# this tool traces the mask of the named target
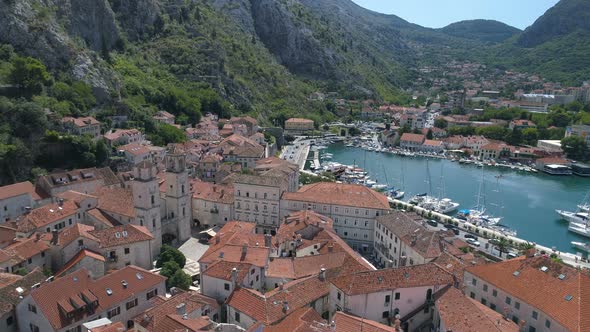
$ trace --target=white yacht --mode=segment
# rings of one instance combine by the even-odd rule
[[[574,247],[578,249],[586,252],[590,252],[590,245],[589,243],[585,243],[572,241],[571,244]]]
[[[588,212],[573,212],[561,210],[556,210],[557,213],[565,220],[571,223],[576,223],[585,224],[589,222],[590,222],[590,213]]]
[[[442,200],[438,201],[438,203],[435,207],[435,211],[443,214],[447,214],[457,210],[460,204],[452,201],[451,199],[447,198],[443,198]]]
[[[589,229],[586,223],[582,223],[570,222],[569,227],[568,225],[568,230],[572,232],[586,237],[590,237],[590,227]]]

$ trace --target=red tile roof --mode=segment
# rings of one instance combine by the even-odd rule
[[[277,288],[264,294],[254,290],[243,288],[237,288],[226,301],[227,305],[263,324],[270,325],[281,320],[292,312],[302,307],[309,306],[312,302],[329,294],[328,281],[322,281],[316,276],[309,277],[289,282],[284,285],[283,289]],[[286,301],[288,305],[288,310],[284,311],[284,302]]]
[[[40,254],[50,249],[49,245],[41,239],[37,239],[36,234],[27,239],[20,240],[13,244],[2,249],[3,252],[7,254],[8,258],[12,260],[16,264],[26,260]]]
[[[327,270],[327,275],[334,277],[362,271],[367,271],[368,268],[358,263],[345,252],[334,252],[325,254],[290,258],[275,258],[269,263],[266,272],[267,277],[275,278],[296,279],[318,274],[323,267]]]
[[[46,205],[33,210],[28,214],[24,215],[17,223],[17,229],[22,232],[30,232],[38,229],[42,229],[47,225],[52,223],[75,215],[79,211],[79,207],[74,201],[64,201],[62,206],[57,203]]]
[[[447,331],[460,332],[470,332],[474,331],[483,332],[517,332],[520,330],[518,325],[511,321],[503,318],[501,314],[467,297],[454,287],[450,287],[442,291],[441,295],[436,301],[436,308]]]
[[[28,181],[13,184],[0,187],[0,200],[2,200],[26,194],[29,194],[33,200],[40,200],[41,198],[37,193],[32,183]]]
[[[373,190],[361,185],[349,184],[343,184],[324,182],[302,186],[297,192],[285,192],[282,196],[282,200],[288,200],[324,204],[331,204],[336,205],[388,210],[390,209],[388,200],[386,196]]]
[[[335,315],[333,319],[335,326],[335,332],[356,332],[360,331],[367,332],[393,332],[398,331],[393,327],[389,326],[370,320],[362,318],[352,315],[344,313],[339,311]]]
[[[100,122],[95,119],[96,118],[90,117],[82,117],[78,118],[68,117],[64,117],[62,120],[63,123],[71,123],[76,126],[79,127],[83,127],[91,125],[100,125]]]
[[[81,250],[57,272],[53,275],[57,278],[63,275],[73,267],[80,262],[85,258],[89,257],[96,260],[104,262],[105,259],[102,255],[86,249]]]
[[[424,142],[425,138],[425,136],[421,134],[405,133],[401,136],[400,141],[404,142],[405,141],[417,143],[421,143]]]
[[[148,331],[157,332],[163,332],[186,331],[187,327],[191,331],[199,331],[202,328],[212,324],[206,316],[204,322],[200,317],[196,319],[192,318],[192,313],[198,310],[204,311],[204,309],[218,311],[220,308],[215,299],[210,298],[197,292],[181,292],[161,302],[160,298],[153,302],[154,306],[140,314],[134,318],[135,323]],[[185,304],[185,311],[190,318],[184,319],[176,313],[176,307],[181,304]]]
[[[195,180],[190,182],[192,195],[193,199],[197,199],[223,204],[234,204],[234,190],[233,185],[226,185],[216,184],[209,182],[204,182],[199,180]]]
[[[303,307],[294,311],[286,317],[282,321],[275,325],[264,327],[262,331],[265,332],[287,332],[285,331],[294,332],[323,332],[323,330],[317,330],[316,324],[324,322],[323,318],[312,308],[308,307]],[[257,331],[254,329],[249,329],[249,331]]]
[[[98,208],[104,211],[113,213],[128,217],[135,218],[135,211],[133,197],[131,189],[117,188],[112,189],[110,188],[101,188],[97,195],[99,196]]]
[[[285,124],[290,123],[312,123],[313,125],[314,121],[313,120],[302,118],[290,118],[285,121]]]
[[[21,276],[7,273],[0,273],[0,317],[15,309],[15,307],[24,297],[28,295],[33,285],[45,281],[46,277],[43,273],[40,268],[36,268],[25,276]],[[19,293],[17,290],[19,286],[23,292]]]
[[[210,277],[230,281],[232,280],[232,271],[235,267],[237,269],[238,273],[236,282],[241,283],[243,279],[247,276],[252,266],[251,264],[223,261],[218,261],[211,264],[202,274]]]
[[[588,299],[582,297],[587,294],[590,283],[590,278],[585,274],[565,265],[552,261],[549,257],[539,256],[530,258],[522,257],[497,263],[468,267],[466,271],[526,303],[539,309],[571,331],[581,331],[580,327],[587,319],[585,313],[588,309]],[[570,294],[574,298],[569,301],[564,298]],[[543,266],[548,268],[547,272],[540,271]],[[515,271],[519,271],[518,276],[513,275]],[[563,280],[559,279],[560,274],[564,276]]]
[[[126,266],[125,268],[115,271],[96,280],[91,279],[87,270],[83,268],[73,273],[57,279],[53,282],[44,284],[40,287],[31,291],[31,295],[42,315],[48,320],[54,330],[59,330],[75,323],[62,314],[63,310],[74,310],[69,301],[84,303],[82,296],[91,301],[98,301],[98,305],[94,312],[102,312],[135,296],[140,293],[156,287],[163,283],[166,278],[134,266]],[[89,316],[86,312],[75,321],[77,321]],[[127,281],[127,288],[123,287],[121,280]],[[108,295],[106,289],[112,289],[112,294]]]
[[[386,269],[373,271],[361,272],[332,279],[331,283],[348,295],[355,295],[371,293],[402,288],[409,288],[426,286],[445,285],[451,285],[454,283],[453,276],[435,264],[429,263],[427,264],[402,267],[391,269]]]
[[[150,231],[146,227],[129,224],[100,230],[95,230],[87,232],[93,237],[96,238],[99,243],[101,248],[106,248],[139,242],[152,240],[154,238]]]

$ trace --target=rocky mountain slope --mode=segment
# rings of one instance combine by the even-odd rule
[[[407,22],[397,16],[379,14],[360,7],[349,0],[79,0],[5,0],[0,2],[0,43],[10,44],[20,53],[41,59],[53,72],[90,84],[100,103],[115,104],[115,112],[119,112],[123,103],[123,109],[152,109],[164,106],[165,95],[176,89],[187,95],[210,88],[230,105],[223,106],[207,91],[192,97],[200,100],[202,111],[221,110],[269,115],[279,113],[286,114],[303,111],[316,116],[329,117],[323,106],[307,102],[305,97],[315,90],[334,91],[351,98],[374,98],[403,103],[401,89],[411,87],[420,66],[440,63],[455,59],[482,61],[544,74],[565,80],[577,80],[586,74],[585,60],[578,59],[579,53],[586,50],[581,41],[587,41],[588,2],[584,0],[563,0],[523,33],[501,23],[479,20],[457,23],[442,29],[429,29]],[[549,58],[563,46],[573,47],[575,56]],[[562,75],[551,75],[561,69]]]

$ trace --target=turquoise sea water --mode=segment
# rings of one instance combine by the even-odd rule
[[[484,181],[484,194],[487,210],[491,215],[504,217],[501,223],[518,231],[518,237],[550,247],[556,247],[559,251],[577,252],[571,246],[570,241],[590,242],[590,240],[567,231],[567,223],[559,219],[554,209],[574,210],[583,199],[590,188],[590,178],[582,178],[577,176],[559,177],[539,173],[535,174],[496,167],[485,167],[483,171]],[[428,159],[428,168],[430,172],[430,187],[428,181],[427,170],[427,159],[422,157],[401,157],[391,154],[366,151],[358,148],[346,147],[342,144],[335,144],[322,151],[334,154],[332,161],[350,165],[354,163],[367,171],[373,180],[391,185],[399,187],[403,184],[403,189],[406,193],[405,200],[416,194],[428,192],[431,186],[433,196],[438,196],[441,187],[441,171],[444,176],[444,196],[461,204],[460,208],[473,208],[476,204],[483,170],[472,165],[466,165],[446,160]]]

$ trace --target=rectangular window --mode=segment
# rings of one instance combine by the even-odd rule
[[[486,292],[488,291],[488,286],[489,285],[485,284],[483,286],[483,291]]]
[[[107,314],[107,318],[111,318],[119,315],[120,313],[120,308],[119,306],[115,308],[108,311]]]
[[[37,313],[37,310],[35,305],[31,304],[29,304],[28,307],[28,309],[30,312]]]
[[[534,311],[532,313],[532,318],[536,320],[538,319],[538,312]]]
[[[224,289],[227,291],[231,290],[230,289],[230,284],[226,283],[224,285]]]
[[[497,290],[493,290],[492,295],[495,297],[497,297]]]
[[[339,292],[337,292],[337,299],[340,300],[341,300],[341,293]]]
[[[388,318],[389,316],[389,311],[384,311],[382,314],[382,318]]]
[[[6,320],[6,324],[7,326],[11,326],[13,324],[14,318],[11,316],[9,316]]]
[[[529,332],[536,332],[536,328],[532,326],[529,327]]]
[[[38,332],[40,331],[39,327],[31,323],[29,324],[30,330],[32,332]]]
[[[32,264],[32,258],[28,258],[28,264]]]
[[[255,269],[252,269],[251,271],[251,275],[253,275],[255,273]]]
[[[487,300],[483,298],[482,297],[481,302],[483,305],[487,305]]]
[[[551,327],[551,322],[548,320],[546,320],[545,325],[548,329],[549,328]]]
[[[133,300],[126,303],[126,310],[128,310],[138,305],[138,301],[137,298]]]
[[[472,299],[475,299],[475,294],[476,293],[472,292],[471,291],[470,296]]]
[[[477,281],[474,277],[472,280],[472,285],[475,286],[477,285]]]
[[[235,313],[234,317],[236,322],[240,322],[240,314],[239,312],[235,312]]]
[[[510,305],[511,303],[511,298],[510,297],[506,297],[505,302],[506,304]]]
[[[520,303],[516,301],[515,302],[515,309],[519,310],[520,308]]]
[[[399,300],[400,298],[400,294],[401,293],[397,292],[395,294],[395,300]]]
[[[158,294],[158,291],[159,290],[155,289],[151,291],[146,294],[146,299],[149,300],[154,297]]]
[[[130,248],[124,248],[124,252],[126,255],[130,253]]]
[[[390,303],[391,299],[391,296],[390,295],[386,295],[385,298],[385,303],[386,305]]]
[[[490,306],[491,309],[494,310],[496,309],[496,305],[493,303],[491,303]]]

